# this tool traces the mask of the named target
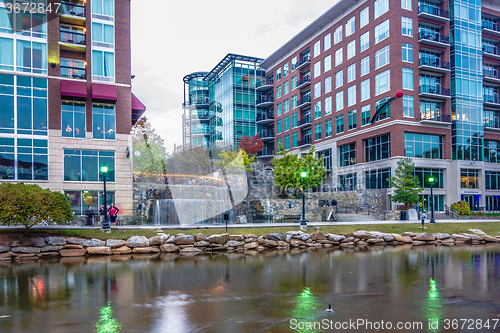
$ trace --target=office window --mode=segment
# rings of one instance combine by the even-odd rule
[[[283,104],[284,108],[284,112],[282,113],[286,113],[289,112],[290,108],[289,110],[289,99],[285,99],[287,100],[284,100]]]
[[[280,116],[282,112],[282,106],[281,102],[276,105],[277,116]]]
[[[62,126],[62,137],[79,138],[85,138],[86,132],[86,115],[85,104],[84,102],[62,101],[61,104],[62,104],[61,108],[62,112],[61,114]]]
[[[338,134],[344,132],[344,116],[342,115],[340,115],[336,117],[336,133]]]
[[[325,87],[325,94],[331,92],[332,88],[331,76],[330,76],[326,78],[325,79],[324,83]]]
[[[356,190],[357,186],[357,174],[355,173],[351,173],[343,175],[338,175],[339,183],[338,191],[351,191]]]
[[[295,77],[292,77],[291,82],[291,89],[293,90],[297,88],[297,76],[293,76]]]
[[[107,104],[99,104],[95,103],[92,105],[93,121],[93,139],[103,139],[114,140],[116,131],[115,124],[115,105]]]
[[[494,163],[500,163],[500,141],[484,140],[484,160],[485,162]]]
[[[289,137],[289,135],[286,135],[284,138],[284,148],[285,150],[289,150],[290,146]]]
[[[353,110],[348,112],[348,130],[354,129],[357,127],[356,114],[356,110]]]
[[[0,137],[0,180],[48,180],[48,145],[47,140],[43,140],[33,139]]]
[[[370,162],[390,158],[390,137],[389,133],[384,135],[364,140],[365,148],[365,162]]]
[[[390,98],[388,97],[386,98],[385,98],[376,102],[375,105],[375,110],[379,110],[379,108],[383,105],[384,105],[383,109],[381,109],[378,115],[378,120],[382,120],[387,118],[390,117],[391,106],[390,103],[385,104]]]
[[[77,215],[85,215],[88,206],[91,206],[97,214],[98,209],[100,205],[104,203],[104,191],[97,191],[85,190],[83,191],[64,191],[64,195],[69,202],[71,206],[73,212]],[[106,202],[109,208],[111,203],[115,203],[115,191],[106,190]]]
[[[361,102],[370,98],[370,79],[368,79],[361,82]]]
[[[411,18],[406,17],[402,17],[402,35],[412,37],[413,35],[413,22]]]
[[[289,93],[289,81],[287,81],[283,83],[283,94],[285,95]]]
[[[443,154],[442,153],[443,149],[442,144],[442,137],[437,135],[431,135],[412,133],[405,133],[404,137],[405,141],[405,156],[408,157],[419,158],[442,159]]]
[[[293,148],[298,147],[298,132],[294,132],[293,134],[292,132],[292,146]]]
[[[92,75],[96,77],[96,79],[102,79],[108,82],[108,80],[104,78],[114,78],[115,74],[114,52],[109,52],[94,50],[92,50]]]
[[[284,132],[287,132],[288,131],[290,127],[289,116],[285,116],[287,117],[284,117]]]
[[[343,84],[343,70],[340,71],[335,74],[336,86],[334,87],[338,88],[342,86]]]
[[[276,98],[278,99],[282,97],[282,89],[281,85],[280,85],[276,87]]]
[[[401,0],[401,8],[403,9],[410,10],[411,12],[412,8],[412,0]]]
[[[283,77],[287,76],[289,72],[289,64],[288,62],[284,64],[283,69]]]
[[[443,169],[429,168],[415,168],[413,172],[413,175],[418,177],[420,181],[420,186],[424,188],[429,188],[430,184],[428,183],[428,179],[431,175],[436,179],[434,182],[433,187],[436,188],[444,188],[444,178]]]
[[[279,81],[281,78],[281,67],[277,69],[276,72],[276,81]]]
[[[324,51],[325,51],[331,48],[331,33],[330,33],[324,36]]]
[[[374,4],[374,19],[376,19],[380,16],[387,12],[389,9],[389,0],[376,0]]]
[[[321,82],[317,82],[316,84],[315,82],[314,89],[314,98],[317,98],[321,96]]]
[[[360,40],[360,52],[364,52],[363,51],[368,49],[369,47],[369,31],[367,31],[367,32],[361,35]]]
[[[391,178],[391,170],[392,169],[389,168],[385,169],[379,169],[365,172],[365,183],[366,189],[379,189],[390,188],[389,183],[387,180]]]
[[[334,32],[334,44],[336,44],[343,40],[343,34],[342,25],[338,27],[337,27]]]
[[[356,104],[356,85],[355,85],[348,88],[348,107],[352,106],[352,105]]]
[[[315,141],[320,140],[321,138],[321,123],[317,123],[316,125],[315,123]]]
[[[405,95],[403,97],[403,116],[406,117],[414,117],[414,98],[413,96]]]
[[[356,163],[356,143],[352,143],[340,146],[339,147],[339,166],[342,167],[348,166],[357,164]]]
[[[97,14],[109,16],[114,16],[114,0],[93,0],[92,3],[92,12],[93,14]]]
[[[383,48],[375,52],[375,69],[377,69],[385,65],[387,65],[390,61],[390,45],[388,45]]]
[[[500,172],[489,171],[485,171],[485,187],[486,189],[495,190],[499,190],[500,188]]]
[[[114,44],[114,27],[113,25],[94,22],[92,22],[92,41],[110,44]],[[83,31],[81,32],[77,32],[79,33],[83,33]]]
[[[405,62],[413,63],[413,46],[412,44],[402,43],[402,60]]]
[[[332,134],[332,121],[333,120],[329,119],[325,121],[325,138],[331,136]]]
[[[346,26],[346,37],[349,36],[355,32],[355,17],[353,17],[347,21]]]
[[[328,56],[324,58],[324,71],[325,73],[330,70],[331,70],[332,61],[331,60],[331,55],[328,55]]]
[[[332,112],[332,96],[328,96],[330,97],[325,98],[324,102],[325,104],[325,116],[331,114]]]
[[[369,124],[371,119],[370,116],[370,105],[366,105],[361,108],[361,125],[363,126]]]
[[[319,61],[314,64],[314,78],[319,77],[317,76],[321,75],[321,61]]]
[[[344,95],[343,91],[341,91],[336,94],[336,111],[339,111],[343,109],[344,105]]]
[[[387,20],[383,22],[375,27],[375,44],[376,44],[385,39],[389,37],[389,19],[387,19]]]
[[[320,40],[318,40],[318,41],[314,43],[313,50],[313,57],[317,57],[320,53]]]
[[[293,95],[292,98],[292,109],[296,108],[298,105],[298,98],[297,94],[295,95]]]
[[[356,40],[353,40],[347,44],[347,59],[349,59],[355,56],[355,50]]]
[[[351,65],[350,65],[347,70],[347,83],[348,83],[356,79],[356,63],[355,63]]]
[[[103,165],[108,167],[108,171],[106,174],[106,181],[111,182],[115,182],[115,151],[83,150],[74,150],[64,149],[64,181],[91,181],[95,182],[104,180],[100,169]]]
[[[321,117],[321,101],[319,101],[314,104],[314,112],[315,118],[313,119],[317,119]]]
[[[368,24],[369,22],[369,7],[367,7],[361,11],[360,14],[360,28],[362,28]]]
[[[375,76],[375,95],[377,95],[381,94],[390,90],[390,70],[387,70]]]
[[[291,61],[291,69],[292,71],[296,69],[297,63],[297,57],[293,57]]]
[[[279,134],[282,132],[282,119],[278,119],[276,125],[276,133]]]
[[[413,90],[413,69],[409,68],[403,68],[402,72],[403,84],[403,89]]]
[[[296,128],[298,125],[297,126],[298,117],[298,113],[296,112],[295,111],[292,115],[292,128]]]
[[[343,60],[343,48],[341,48],[335,51],[335,66],[342,64]]]
[[[368,55],[367,57],[363,58],[360,63],[361,63],[360,70],[360,76],[363,76],[369,73],[370,71],[370,59]]]

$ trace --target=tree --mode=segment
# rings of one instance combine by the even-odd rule
[[[250,156],[241,148],[236,152],[229,150],[225,150],[221,151],[218,155],[219,160],[214,163],[221,168],[225,172],[230,172],[230,170],[243,169],[246,171],[254,171],[250,167],[251,163],[255,160],[255,156]],[[242,158],[240,160],[239,158],[240,153]]]
[[[405,203],[405,209],[411,208],[411,206],[419,201],[419,195],[423,189],[420,185],[420,179],[413,174],[415,167],[413,160],[410,158],[405,158],[398,161],[398,166],[393,177],[391,179],[387,179],[391,187],[395,189],[392,198],[393,202]]]
[[[243,138],[239,140],[239,148],[244,150],[247,154],[252,155],[257,155],[263,149],[264,145],[263,140],[259,137],[260,133],[255,134],[257,135],[251,136],[243,136]]]
[[[304,181],[305,189],[310,189],[313,187],[321,186],[325,176],[325,169],[321,155],[317,157],[314,156],[315,149],[313,145],[304,157],[298,157],[298,155],[285,153],[282,145],[279,143],[277,157],[273,161],[273,173],[275,184],[283,190],[297,189],[302,188],[303,181],[299,174],[303,171],[307,171],[307,176]]]
[[[45,221],[60,223],[68,222],[73,220],[73,215],[69,201],[65,198],[63,194],[58,192],[53,192],[47,189],[42,189],[37,185],[30,185],[22,183],[0,183],[0,223],[5,224],[24,225],[26,234],[29,234],[29,229],[38,223]]]
[[[132,134],[133,142],[132,146],[133,154],[133,170],[139,173],[148,180],[156,175],[165,173],[164,166],[166,155],[166,150],[164,146],[164,140],[156,133],[152,126],[148,121],[146,117],[142,117],[134,126],[132,129]]]
[[[171,155],[167,155],[167,159],[165,162],[165,168],[167,173],[178,174],[201,175],[207,174],[211,172],[211,162],[208,150],[200,147],[195,147],[191,149],[184,151],[180,150],[175,152]]]

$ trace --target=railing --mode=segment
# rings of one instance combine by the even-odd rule
[[[425,4],[420,4],[418,9],[419,11],[419,13],[426,13],[437,16],[445,18],[449,18],[449,12],[436,7]]]
[[[449,37],[442,35],[439,33],[433,33],[422,31],[420,32],[419,33],[419,40],[426,40],[433,41],[441,43],[449,44]]]
[[[195,119],[204,120],[208,120],[209,118],[209,113],[207,112],[205,113],[200,113],[202,114],[196,113],[192,114],[191,120],[192,119],[197,120]]]
[[[482,27],[486,29],[497,31],[500,31],[500,29],[497,23],[494,23],[489,21],[483,20],[482,23]]]
[[[86,79],[86,69],[84,68],[65,66],[60,65],[61,72],[60,76],[62,77],[69,78],[82,79]]]
[[[488,44],[482,44],[482,48],[483,52],[496,55],[500,55],[499,54],[498,48],[499,47]]]
[[[274,102],[274,98],[262,96],[260,100],[257,104],[266,103],[270,103]]]
[[[298,126],[306,125],[307,124],[311,124],[311,115],[309,114],[307,115],[303,118],[298,121]]]
[[[492,120],[486,119],[484,119],[484,127],[491,128],[500,129],[500,127],[499,120],[497,119]]]
[[[261,152],[256,155],[259,156],[266,156],[275,155],[274,149],[268,149],[265,147],[264,147]]]
[[[498,95],[483,95],[483,102],[486,103],[490,103],[499,104],[499,102]]]
[[[311,82],[310,77],[311,76],[306,76],[302,78],[297,84],[298,87],[304,84],[309,83]]]
[[[441,122],[451,123],[452,117],[451,119],[451,115],[442,114],[438,113],[440,114],[427,113],[421,112],[420,115],[420,121],[426,120],[430,121],[434,121]]]
[[[272,113],[267,113],[265,114],[258,114],[256,120],[256,121],[267,120],[273,120],[274,118],[274,114]]]
[[[85,45],[86,43],[86,35],[82,33],[72,32],[64,30],[60,30],[60,41],[63,42],[76,44]]]
[[[450,62],[442,61],[441,59],[437,58],[432,59],[430,58],[420,58],[420,66],[424,65],[427,66],[436,67],[434,68],[450,69]]]
[[[302,105],[306,103],[310,103],[311,101],[311,96],[309,95],[307,95],[305,96],[298,101],[297,105]]]
[[[311,138],[309,137],[307,137],[303,139],[298,141],[298,147],[306,145],[310,145],[311,143]]]
[[[310,56],[306,56],[302,58],[301,58],[296,65],[296,69],[297,68],[304,64],[308,62],[310,62]]]
[[[273,85],[274,83],[274,79],[272,79],[266,78],[268,79],[262,80],[259,82],[258,82],[256,86],[257,88],[263,86],[269,85]]]
[[[420,85],[420,93],[425,93],[441,95],[446,96],[451,96],[450,89],[446,88],[443,88],[439,86],[433,85]]]
[[[259,136],[261,138],[267,138],[274,137],[274,131],[262,131]]]
[[[496,69],[489,67],[483,67],[483,76],[486,76],[492,78],[497,78],[498,80],[498,73],[497,69]]]
[[[59,13],[65,15],[69,15],[81,17],[85,17],[85,6],[81,5],[64,2],[61,2],[61,5],[59,9]]]

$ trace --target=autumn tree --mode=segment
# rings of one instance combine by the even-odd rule
[[[143,172],[143,176],[147,179],[152,178],[154,174],[163,174],[166,154],[166,150],[164,146],[164,140],[157,134],[152,126],[148,121],[146,117],[142,117],[134,126],[132,130],[133,146],[132,144],[133,156],[133,170],[136,172]]]
[[[255,134],[257,135],[251,136],[243,136],[243,138],[239,139],[239,148],[244,150],[248,155],[256,155],[260,152],[261,152],[264,146],[263,140],[259,137],[260,133]]]

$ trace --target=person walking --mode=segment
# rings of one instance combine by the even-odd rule
[[[86,213],[86,226],[92,226],[93,224],[93,218],[95,214],[92,208],[93,207],[89,205],[87,210]]]
[[[332,201],[331,204],[332,208],[335,212],[336,214],[337,212],[337,202],[334,197],[333,199],[332,197]]]
[[[99,210],[100,221],[101,229],[102,231],[104,223],[107,215],[107,213],[105,209],[104,204],[102,204]]]
[[[116,229],[116,221],[119,210],[112,202],[110,205],[110,206],[109,210],[108,210],[110,218],[111,226],[112,229]]]

